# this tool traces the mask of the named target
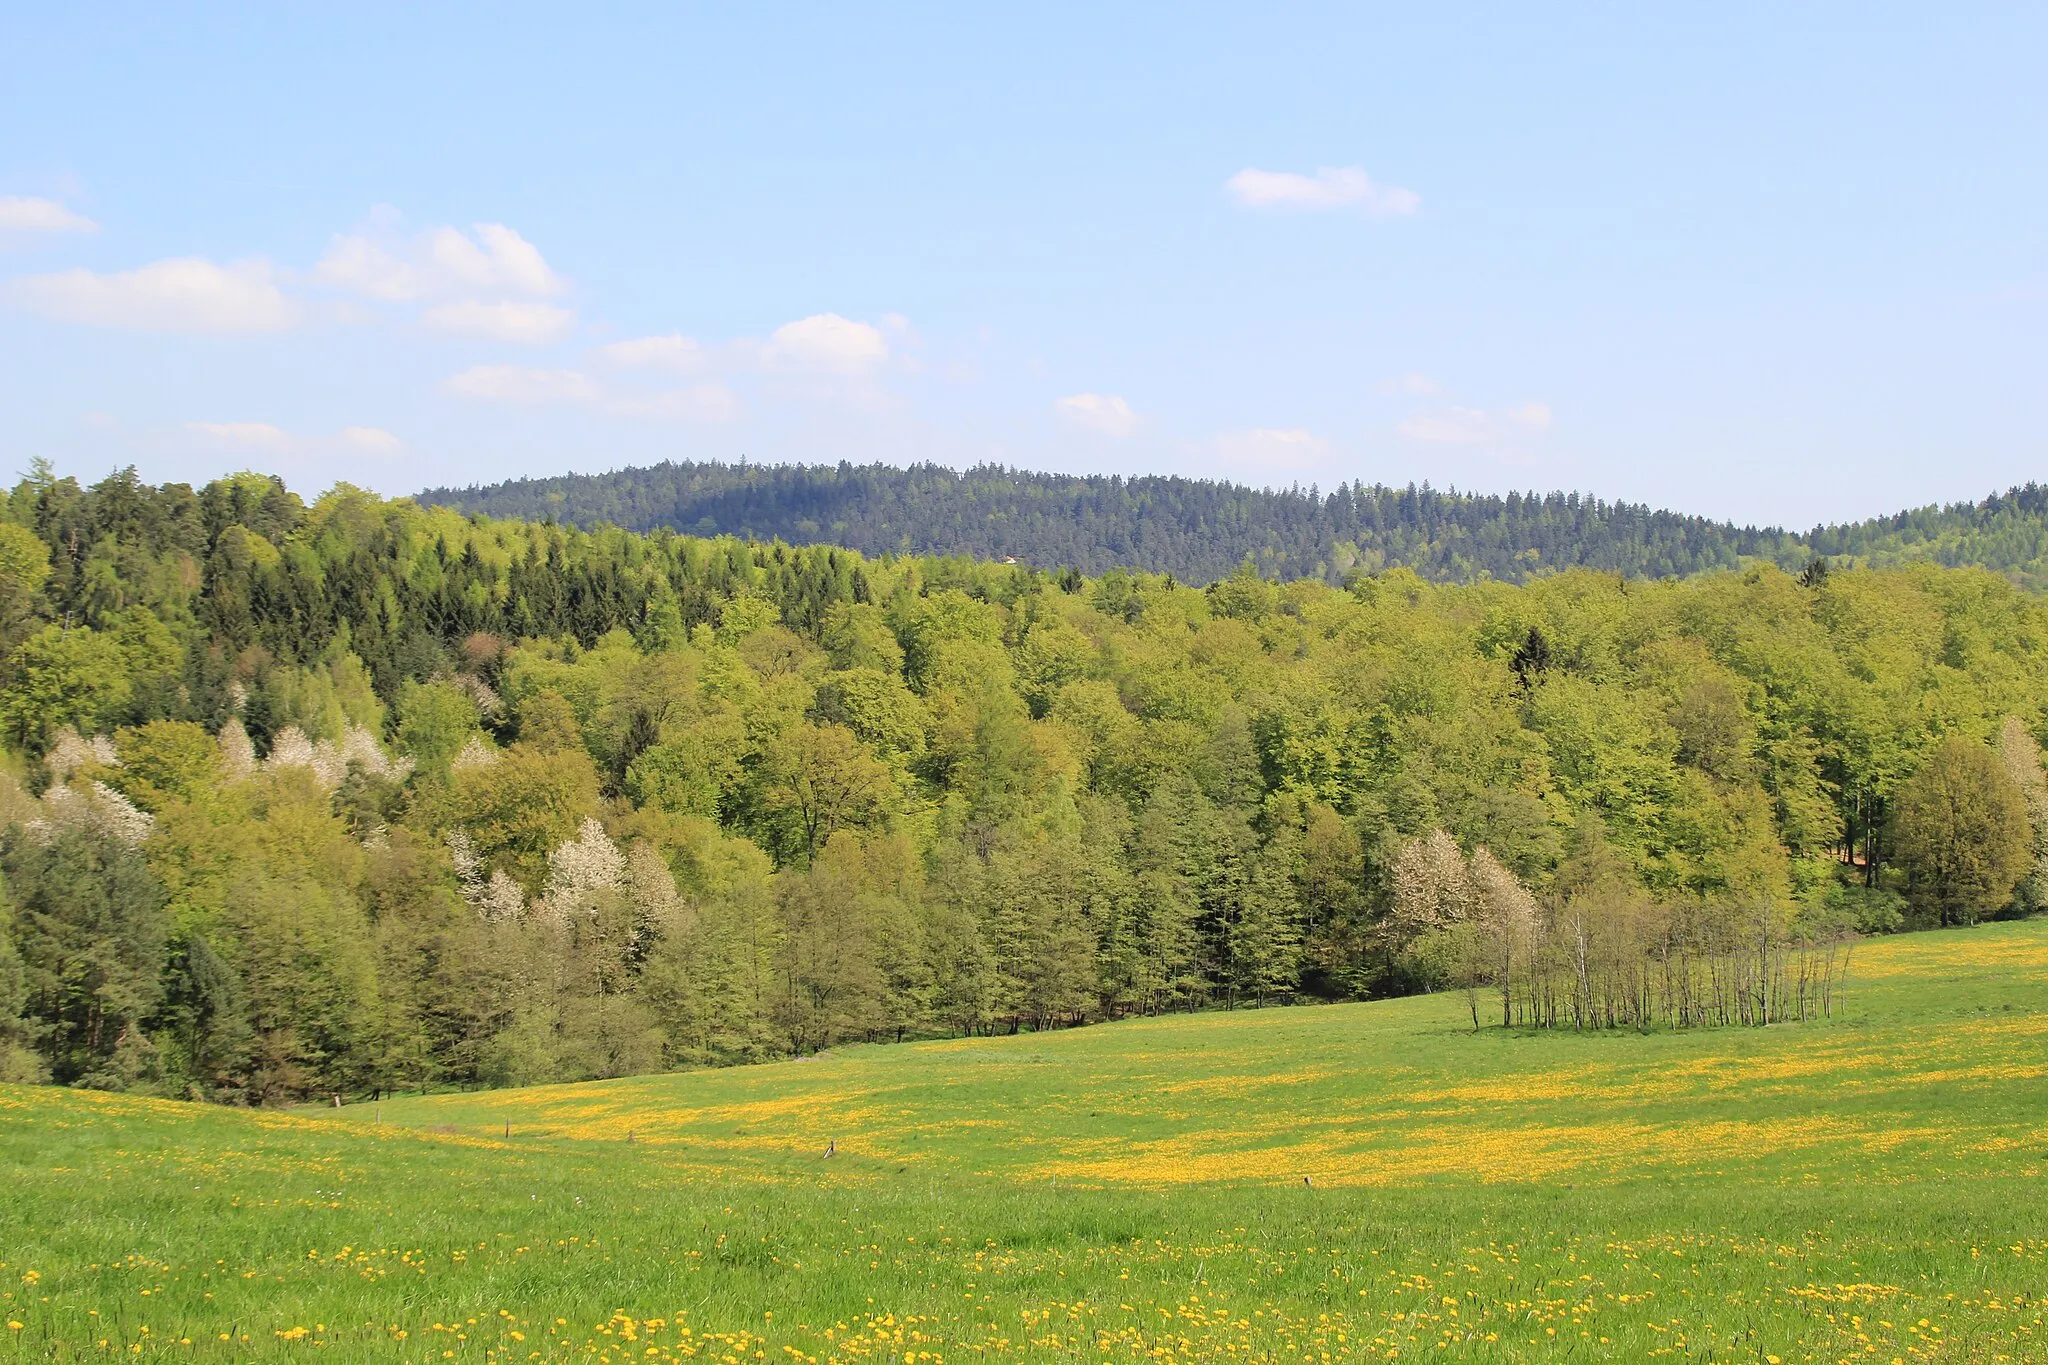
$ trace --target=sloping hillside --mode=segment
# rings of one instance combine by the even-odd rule
[[[888,1049],[684,1076],[278,1113],[39,1087],[0,1087],[0,1359],[173,1358],[182,1361],[722,1361],[1198,1361],[2036,1360],[2044,1358],[2039,1194],[2048,1106],[2048,923],[1905,936],[1867,947],[1842,1016],[1785,1028],[1588,1037],[1470,1032],[1455,997],[1159,1019],[1093,1029]]]
[[[1096,574],[1121,566],[1165,573],[1198,585],[1224,577],[1249,558],[1268,576],[1338,580],[1351,569],[1407,566],[1433,581],[1468,581],[1483,575],[1515,582],[1546,570],[1584,566],[1651,578],[1732,567],[1745,555],[1803,564],[1803,551],[1789,536],[1572,494],[1476,496],[1421,487],[1342,486],[1324,495],[1313,489],[1266,490],[1178,477],[1076,477],[980,466],[963,474],[936,466],[762,466],[678,463],[616,472],[508,482],[487,488],[429,490],[420,500],[465,511],[648,530],[665,527],[697,534],[730,533],[802,543],[833,543],[873,554],[898,551],[1018,560]]]
[[[1797,532],[1747,527],[1573,493],[1486,495],[1347,483],[1325,494],[1313,489],[1272,490],[1176,477],[1081,477],[981,466],[962,473],[936,466],[769,466],[682,462],[596,474],[514,480],[486,487],[428,489],[421,501],[496,516],[752,537],[841,545],[871,554],[894,552],[1003,558],[1097,574],[1118,566],[1167,573],[1197,585],[1223,577],[1249,558],[1269,576],[1339,580],[1352,569],[1405,566],[1434,581],[1467,581],[1483,576],[1511,582],[1573,566],[1638,577],[1685,576],[1756,558],[1799,569],[1817,554],[1887,568],[1917,560],[1990,568],[2037,586],[2048,554],[2048,489],[2032,484],[1974,503],[1955,503]]]
[[[1238,1182],[1382,1187],[1441,1176],[1490,1183],[1529,1181],[1615,1182],[1648,1175],[1822,1178],[1869,1163],[1980,1175],[2006,1169],[2048,1118],[2048,1095],[2012,1080],[2048,1074],[2048,919],[1877,939],[1857,946],[1837,1015],[1802,1027],[1612,1036],[1507,1037],[1471,1028],[1463,993],[1348,1005],[1167,1016],[1078,1030],[837,1050],[814,1059],[636,1079],[351,1104],[351,1118],[478,1135],[647,1144],[697,1170],[810,1170],[830,1142],[845,1166],[1121,1187],[1179,1187]]]

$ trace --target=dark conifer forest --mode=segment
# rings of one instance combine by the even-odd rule
[[[1003,559],[1097,575],[1119,566],[1166,574],[1200,585],[1224,577],[1248,561],[1265,577],[1341,582],[1351,573],[1403,566],[1432,582],[1470,582],[1482,576],[1513,583],[1572,567],[1650,578],[1693,575],[1761,558],[1796,571],[1818,555],[1886,568],[1913,561],[1987,567],[2040,586],[2048,544],[2048,489],[2032,484],[1986,499],[1797,532],[1747,527],[1568,493],[1487,495],[1346,483],[1327,493],[1312,488],[1262,489],[1177,477],[1078,477],[983,466],[961,473],[939,466],[776,466],[679,462],[593,475],[569,475],[423,493],[421,502],[501,517],[841,545],[869,554],[906,553]]]

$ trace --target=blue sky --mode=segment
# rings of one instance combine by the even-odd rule
[[[88,479],[131,462],[155,480],[271,468],[309,492],[341,477],[385,491],[677,458],[981,462],[1075,471],[1173,471],[1266,484],[1425,481],[1481,490],[1573,488],[1732,518],[1810,526],[2048,477],[2048,90],[2038,76],[2048,11],[1954,6],[1238,7],[1033,5],[991,16],[972,7],[36,6],[0,4],[0,457],[13,470],[39,454]]]

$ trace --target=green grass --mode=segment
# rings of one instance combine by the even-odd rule
[[[1471,1032],[1462,997],[1148,1020],[1054,1034],[842,1050],[813,1061],[598,1084],[415,1098],[305,1114],[252,1114],[54,1090],[0,1089],[0,1311],[8,1323],[0,1355],[65,1359],[120,1353],[201,1359],[596,1360],[1362,1359],[2048,1360],[2038,1295],[2048,1285],[2048,921],[1893,939],[1859,948],[1849,1006],[1834,1020],[1762,1030],[1587,1036]]]

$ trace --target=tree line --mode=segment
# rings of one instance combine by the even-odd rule
[[[2037,741],[2048,719],[2048,604],[1992,573],[1930,565],[1790,574],[1767,564],[1660,582],[1580,569],[1512,584],[1436,585],[1403,568],[1283,583],[1247,564],[1200,590],[1170,574],[1072,569],[491,518],[338,487],[309,506],[269,476],[151,487],[124,471],[88,488],[39,468],[0,500],[0,880],[0,1070],[5,1076],[260,1104],[405,1087],[575,1079],[806,1053],[848,1041],[1058,1027],[1131,1014],[1463,989],[1475,1024],[1589,1028],[1759,1023],[1831,1009],[1848,935],[2031,911],[2048,902],[2048,796]]]
[[[1269,579],[1316,578],[1337,586],[1351,573],[1405,567],[1434,582],[1522,581],[1576,567],[1654,578],[1722,571],[1761,559],[1796,573],[1817,558],[1875,568],[1921,561],[1995,569],[2030,587],[2048,587],[2048,488],[2032,484],[1978,502],[1929,507],[1801,532],[1750,527],[1568,493],[1486,495],[1346,482],[1326,494],[1316,488],[1261,489],[1173,476],[1074,476],[983,466],[960,472],[938,466],[758,465],[705,461],[426,491],[421,502],[502,517],[847,546],[872,555],[907,553],[1006,559],[1099,575],[1115,568],[1136,568],[1203,585],[1227,576],[1248,559]]]

